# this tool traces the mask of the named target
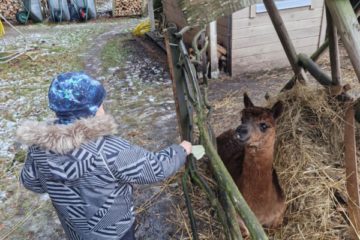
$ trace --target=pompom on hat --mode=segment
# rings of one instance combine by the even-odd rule
[[[100,82],[94,79],[83,72],[67,72],[59,75],[54,78],[50,86],[48,94],[49,104],[49,108],[56,113],[58,118],[57,123],[62,124],[69,124],[80,118],[86,118],[94,116],[102,103],[106,96],[106,91]]]

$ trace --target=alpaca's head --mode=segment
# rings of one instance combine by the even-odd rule
[[[281,114],[283,110],[283,104],[279,101],[274,104],[272,108],[266,108],[254,106],[254,105],[246,93],[244,93],[244,103],[245,107],[242,111],[241,125],[237,127],[236,132],[235,138],[242,144],[252,152],[255,152],[263,150],[272,149],[274,145],[276,132],[275,131],[275,121]]]

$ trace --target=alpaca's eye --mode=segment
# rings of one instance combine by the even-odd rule
[[[269,126],[265,123],[260,123],[260,125],[259,126],[261,131],[264,132],[265,132],[268,127]]]

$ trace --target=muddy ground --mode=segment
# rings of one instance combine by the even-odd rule
[[[0,216],[0,239],[64,239],[64,234],[47,196],[30,193],[19,185],[18,176],[24,160],[24,147],[17,143],[14,137],[15,129],[25,119],[44,120],[54,116],[47,108],[47,90],[51,80],[56,74],[67,71],[83,70],[102,81],[109,93],[104,106],[115,118],[119,124],[119,135],[150,150],[155,150],[180,140],[177,133],[175,111],[170,78],[167,70],[165,54],[149,41],[142,38],[134,38],[129,31],[140,21],[137,19],[117,19],[83,24],[39,25],[22,26],[18,28],[24,33],[28,44],[33,50],[8,64],[0,65]],[[135,198],[138,215],[137,220],[136,235],[138,239],[190,239],[190,231],[183,199],[179,174],[162,184],[147,186],[136,186]],[[218,135],[222,130],[239,125],[243,91],[247,91],[256,104],[266,104],[264,97],[266,92],[274,96],[292,76],[290,68],[273,70],[265,70],[230,78],[224,75],[220,79],[210,81],[210,99],[215,110],[212,119],[215,131]],[[206,200],[194,187],[192,194],[197,209],[196,215],[200,222],[199,229],[201,239],[221,239],[221,230]],[[25,43],[15,32],[10,30],[5,39],[9,48],[23,48]],[[342,51],[343,59],[344,82],[352,82],[354,78],[347,56]],[[321,61],[323,68],[329,70],[327,55]],[[352,95],[359,97],[358,88],[354,88]]]

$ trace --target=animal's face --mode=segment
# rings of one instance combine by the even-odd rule
[[[280,116],[282,111],[282,102],[277,102],[271,109],[259,107],[254,106],[247,94],[244,94],[244,101],[245,107],[242,112],[241,124],[236,130],[236,138],[243,144],[247,147],[250,147],[259,150],[264,148],[268,148],[273,146],[275,141],[275,122],[276,118]]]

